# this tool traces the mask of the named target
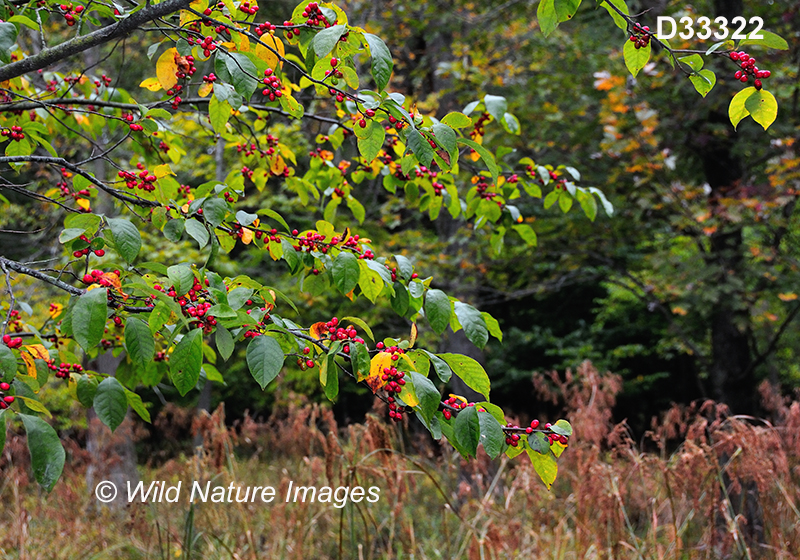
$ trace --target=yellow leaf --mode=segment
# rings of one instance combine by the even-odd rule
[[[29,376],[35,379],[37,378],[37,373],[35,364],[34,359],[30,353],[23,351],[21,355],[26,365]]]
[[[416,323],[412,323],[411,330],[411,332],[409,342],[409,348],[413,348],[415,342],[417,337],[418,331],[418,329]]]
[[[404,387],[399,395],[405,404],[412,407],[416,407],[419,406],[420,402],[415,392],[411,390],[408,384]]]
[[[684,316],[688,314],[687,310],[679,306],[675,306],[672,310],[672,313],[678,315]]]
[[[43,345],[39,344],[33,345],[26,345],[24,348],[36,359],[41,359],[46,361],[50,361],[50,357],[48,352]]]
[[[243,243],[243,244],[247,245],[251,243],[253,239],[253,231],[249,229],[245,228],[242,231],[242,235],[241,239]]]
[[[371,359],[370,371],[369,375],[364,379],[374,394],[387,382],[381,378],[384,373],[384,368],[390,368],[392,364],[391,354],[387,352],[380,352]]]
[[[449,397],[459,400],[464,403],[468,403],[468,400],[464,397],[459,395],[453,394],[449,394]]]
[[[198,90],[198,95],[201,97],[205,97],[209,95],[213,90],[213,83],[209,82],[205,82],[200,86]]]
[[[284,160],[279,154],[273,161],[270,167],[271,172],[275,175],[281,175],[284,171],[286,167]]]
[[[140,83],[140,87],[147,89],[150,91],[158,91],[162,89],[161,85],[156,77],[152,77],[146,79]]]
[[[239,44],[236,49],[238,52],[245,53],[249,52],[251,50],[251,46],[249,38],[247,36],[240,34],[240,40]]]
[[[267,63],[268,67],[274,70],[278,67],[280,60],[279,56],[283,57],[285,53],[284,45],[279,38],[269,35],[263,35],[260,40],[265,44],[260,43],[256,45],[255,52],[256,56]]]
[[[178,66],[175,59],[178,54],[176,48],[170,48],[161,55],[157,61],[156,70],[158,81],[165,90],[171,89],[178,81],[176,74],[178,70]]]
[[[77,205],[81,207],[83,209],[87,211],[90,209],[90,201],[87,199],[81,198],[77,198],[76,201]]]
[[[798,295],[790,292],[791,293],[782,293],[778,295],[778,296],[780,300],[785,302],[792,301],[798,299]]]
[[[153,169],[153,173],[157,178],[161,178],[168,175],[175,175],[168,164],[162,164],[157,166]]]

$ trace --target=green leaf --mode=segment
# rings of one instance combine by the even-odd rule
[[[7,381],[11,379],[16,375],[17,365],[16,358],[12,350],[3,344],[0,344],[0,381]]]
[[[324,387],[324,392],[327,398],[332,402],[336,401],[339,391],[339,372],[335,361],[335,357],[340,348],[340,344],[335,344],[322,361],[320,365],[320,380]]]
[[[46,491],[50,492],[61,475],[64,466],[66,454],[55,430],[41,418],[25,414],[19,414],[27,433],[27,442],[31,458],[31,465],[34,476],[37,481]]]
[[[449,112],[441,121],[442,123],[456,129],[461,128],[471,127],[473,123],[472,119],[466,115],[460,112]]]
[[[729,106],[729,117],[734,128],[736,129],[740,121],[750,114],[749,110],[746,107],[746,100],[758,90],[751,86],[739,91],[732,99]]]
[[[314,51],[319,59],[325,58],[333,49],[341,37],[347,30],[347,26],[343,24],[339,24],[324,29],[316,33],[313,40]]]
[[[710,70],[704,69],[688,77],[699,94],[704,97],[709,93],[716,83],[716,75]]]
[[[552,453],[544,454],[539,453],[531,449],[525,449],[531,461],[535,470],[549,490],[556,478],[558,469],[556,460]]]
[[[185,230],[191,237],[197,241],[201,249],[207,245],[210,237],[207,229],[203,224],[194,218],[191,218],[185,221]]]
[[[640,70],[646,65],[649,60],[651,52],[651,45],[649,41],[645,47],[637,49],[632,41],[626,40],[623,50],[624,59],[628,69],[635,78]]]
[[[391,53],[381,38],[375,35],[368,33],[363,33],[364,37],[368,44],[370,49],[371,59],[371,72],[377,88],[380,91],[384,90],[388,84],[393,70],[393,61]]]
[[[357,381],[361,381],[369,375],[371,362],[369,352],[364,344],[356,343],[350,343],[350,357],[353,368],[353,373],[355,374]]]
[[[244,306],[247,301],[250,300],[253,294],[254,289],[244,286],[240,286],[227,293],[227,300],[228,304],[233,310],[237,310]]]
[[[478,411],[478,416],[480,431],[480,441],[490,458],[495,459],[502,452],[505,441],[505,437],[501,425],[493,415],[485,411]]]
[[[110,227],[115,246],[120,255],[129,265],[133,262],[137,256],[141,248],[142,242],[140,233],[134,224],[127,219],[115,218],[109,218],[107,221]]]
[[[185,227],[185,219],[170,219],[165,225],[163,229],[164,236],[171,242],[176,243],[181,240]]]
[[[141,398],[137,393],[130,391],[126,389],[125,392],[127,402],[134,411],[146,422],[151,423],[151,418],[149,412],[146,407]]]
[[[13,23],[5,22],[0,22],[0,62],[7,63],[11,62],[9,51],[12,49],[16,41],[18,32],[16,27]]]
[[[454,433],[455,437],[459,443],[467,452],[469,456],[475,456],[477,451],[477,447],[480,441],[481,430],[480,429],[480,423],[477,412],[474,406],[462,409],[458,413],[454,425]]]
[[[446,294],[440,290],[436,289],[429,289],[425,295],[424,310],[428,321],[435,333],[441,335],[447,328],[450,322],[451,306],[450,301]]]
[[[107,290],[103,288],[96,288],[85,293],[78,298],[71,315],[71,325],[74,339],[86,352],[98,345],[103,336],[107,314]]]
[[[224,200],[217,198],[209,198],[203,204],[203,216],[208,224],[215,228],[221,224],[225,219],[229,211],[229,206]]]
[[[229,305],[225,304],[216,304],[207,310],[206,315],[215,317],[220,318],[234,318],[238,316],[236,312]]]
[[[555,30],[558,24],[558,16],[555,7],[555,0],[540,0],[537,12],[537,17],[539,26],[543,34],[547,36]]]
[[[577,11],[581,3],[581,0],[555,0],[555,9],[560,23],[571,19]]]
[[[409,148],[421,164],[426,166],[430,166],[434,155],[434,151],[427,139],[416,129],[410,129],[407,134],[407,144]]]
[[[464,138],[459,138],[458,143],[469,147],[476,151],[479,154],[487,168],[492,175],[494,183],[496,182],[499,174],[499,168],[493,155],[485,148],[481,145],[471,140]]]
[[[215,94],[209,101],[209,117],[213,129],[217,134],[221,134],[225,133],[227,124],[231,115],[231,106],[224,101],[219,100]]]
[[[501,123],[506,131],[512,134],[519,135],[521,134],[521,126],[519,121],[516,116],[508,112],[504,114]]]
[[[479,348],[483,349],[488,341],[488,330],[482,315],[477,309],[470,305],[458,301],[454,303],[454,311],[469,341]]]
[[[739,44],[737,48],[739,48],[745,45],[759,45],[781,50],[788,50],[789,46],[786,40],[775,33],[769,31],[761,30],[759,34],[763,37],[759,39],[752,38],[754,39],[749,38],[742,40]]]
[[[445,361],[456,375],[469,387],[482,395],[488,399],[490,388],[490,381],[484,369],[476,360],[464,355],[447,353],[438,356]]]
[[[419,373],[413,371],[408,373],[406,377],[410,376],[412,381],[417,398],[419,401],[418,409],[425,420],[426,424],[430,424],[434,414],[438,409],[441,399],[441,395],[432,382],[425,376]]]
[[[551,426],[551,432],[568,437],[572,436],[573,430],[571,424],[567,420],[561,419]]]
[[[456,133],[450,126],[440,123],[435,123],[432,128],[434,135],[434,139],[437,144],[446,150],[450,160],[446,162],[451,165],[456,163],[458,156],[458,150]]]
[[[60,244],[64,244],[77,238],[83,234],[85,230],[82,228],[65,228],[60,234],[58,239]]]
[[[113,431],[122,423],[126,415],[128,406],[124,388],[116,378],[108,377],[101,382],[97,387],[96,393],[93,401],[93,405],[99,419]]]
[[[177,295],[181,296],[187,293],[192,288],[194,281],[194,275],[192,271],[188,266],[178,265],[172,265],[167,270],[167,276],[174,287]]]
[[[703,58],[697,54],[691,54],[691,55],[684,57],[677,59],[687,65],[695,72],[699,72],[703,68],[704,64]]]
[[[480,312],[485,322],[487,328],[490,334],[502,342],[503,334],[498,322],[494,317],[487,312]]]
[[[92,406],[97,391],[98,383],[97,379],[94,377],[90,377],[83,373],[76,383],[76,391],[77,397],[80,403],[87,408]]]
[[[367,163],[371,163],[377,156],[383,145],[385,138],[385,130],[381,124],[374,119],[369,119],[367,122],[366,133],[360,132],[357,142],[359,152],[365,159]]]
[[[241,53],[228,53],[226,60],[226,67],[231,76],[231,82],[236,92],[240,94],[245,100],[249,100],[255,91],[258,85],[256,76],[258,72],[256,67],[252,61],[245,55]]]
[[[197,328],[188,332],[175,347],[169,361],[169,377],[182,397],[197,385],[199,378],[203,357],[202,345],[203,337],[203,329]]]
[[[169,307],[162,301],[158,301],[153,309],[150,313],[148,320],[148,324],[151,332],[154,335],[169,321],[171,314]]]
[[[505,97],[487,94],[484,98],[484,104],[487,112],[498,122],[503,118],[507,110],[507,102]]]
[[[535,232],[531,226],[527,224],[516,224],[511,228],[518,233],[522,239],[528,246],[533,247],[537,245],[537,236]]]
[[[536,452],[542,454],[547,454],[550,452],[549,439],[544,433],[540,432],[532,432],[528,437],[528,444],[531,449]]]
[[[247,364],[252,376],[259,384],[263,390],[269,383],[277,377],[284,363],[284,353],[276,339],[266,335],[262,335],[253,338],[247,348],[246,355]]]
[[[573,199],[572,198],[567,191],[561,191],[558,201],[559,202],[559,206],[563,213],[567,213],[571,207],[573,203]]]
[[[611,5],[615,7],[627,17],[630,13],[625,1],[626,0],[605,0],[601,5],[608,11],[616,25],[622,30],[627,32],[627,22]]]
[[[124,333],[125,346],[133,364],[140,367],[144,367],[153,359],[155,351],[155,341],[152,333],[147,323],[137,317],[129,316],[126,321]]]
[[[233,352],[235,345],[231,333],[224,327],[218,324],[216,329],[215,338],[217,349],[221,357],[226,361],[229,359]]]
[[[450,379],[452,375],[452,371],[447,362],[446,362],[438,356],[426,350],[422,350],[430,359],[436,373],[439,378],[443,383],[447,383]]]
[[[766,130],[777,119],[778,105],[776,99],[769,91],[761,90],[754,93],[747,98],[745,102],[745,109],[749,112],[751,117]]]
[[[349,252],[345,251],[341,251],[335,258],[331,267],[331,271],[335,286],[341,293],[345,295],[349,293],[358,285],[360,274],[359,259]]]
[[[401,317],[407,313],[410,301],[408,292],[405,286],[401,282],[396,282],[393,284],[394,294],[391,298],[391,305],[393,310]]]
[[[377,299],[384,287],[385,283],[383,278],[379,272],[370,268],[368,263],[373,261],[359,260],[360,274],[358,284],[364,296],[374,303]]]

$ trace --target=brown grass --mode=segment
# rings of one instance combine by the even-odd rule
[[[203,454],[179,457],[141,471],[142,480],[199,481],[276,486],[277,498],[272,504],[187,504],[187,492],[179,503],[134,503],[119,511],[99,507],[85,484],[86,454],[75,443],[68,443],[70,462],[62,482],[47,496],[29,481],[23,439],[10,432],[0,482],[0,558],[43,559],[112,558],[280,559],[369,558],[558,558],[582,559],[603,558],[796,558],[800,553],[800,402],[783,398],[765,384],[760,390],[769,420],[730,416],[725,407],[709,401],[676,406],[653,420],[651,430],[637,443],[624,423],[613,425],[611,411],[622,383],[616,375],[600,373],[587,362],[574,373],[538,375],[533,382],[543,397],[563,405],[576,433],[561,461],[559,478],[548,492],[524,459],[490,461],[484,454],[467,465],[446,446],[424,445],[373,414],[362,424],[338,427],[328,407],[292,404],[263,424],[249,418],[226,429],[223,409],[195,421],[193,428],[205,437]],[[285,503],[282,499],[291,480],[295,485],[380,487],[380,502],[336,508],[329,504]]]

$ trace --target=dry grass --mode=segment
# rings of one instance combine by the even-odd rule
[[[762,395],[771,420],[728,416],[724,407],[709,401],[672,409],[654,421],[643,441],[634,443],[625,425],[612,425],[610,412],[621,384],[615,375],[598,373],[588,362],[574,374],[538,376],[535,382],[543,397],[562,402],[577,434],[561,460],[560,477],[548,492],[524,459],[490,461],[484,456],[467,465],[445,448],[422,444],[425,438],[402,433],[373,415],[363,424],[338,427],[329,410],[311,405],[291,407],[264,425],[248,420],[226,430],[222,410],[194,425],[207,443],[203,455],[175,459],[141,472],[143,480],[194,481],[276,486],[277,498],[272,504],[187,504],[186,493],[180,503],[135,503],[120,511],[98,508],[84,482],[86,455],[73,445],[69,471],[51,494],[43,495],[28,480],[22,442],[10,434],[0,485],[0,558],[47,559],[108,558],[284,559],[327,558],[472,558],[643,558],[650,559],[715,558],[796,558],[800,552],[800,402],[783,399],[764,385]],[[288,482],[317,486],[378,486],[381,490],[379,503],[351,505],[339,509],[327,504],[284,503]]]

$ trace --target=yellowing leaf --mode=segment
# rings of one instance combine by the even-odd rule
[[[37,378],[37,373],[35,364],[33,356],[29,353],[25,351],[21,352],[21,356],[26,365],[29,376],[35,379]]]
[[[260,40],[265,44],[257,44],[255,50],[256,56],[268,64],[268,68],[277,69],[280,61],[279,56],[283,57],[285,53],[284,45],[279,38],[269,35],[263,35]]]
[[[156,66],[156,72],[158,81],[162,87],[166,90],[170,89],[177,84],[178,79],[176,73],[178,70],[178,66],[175,59],[178,54],[176,48],[170,48],[161,55],[158,60]]]
[[[782,301],[786,302],[796,300],[798,299],[798,295],[795,293],[790,292],[788,293],[782,293],[778,295],[779,299]]]
[[[36,344],[34,345],[26,345],[24,348],[36,359],[41,359],[47,361],[51,359],[48,352],[44,346],[40,344]]]
[[[678,315],[684,316],[688,314],[687,310],[679,306],[675,306],[672,310],[672,313]]]
[[[243,244],[247,245],[251,243],[253,239],[253,231],[249,229],[245,228],[242,231],[242,235],[241,239],[243,243]]]
[[[771,93],[765,90],[761,90],[754,93],[747,98],[745,102],[745,108],[750,114],[752,118],[766,130],[777,119],[778,105],[776,99]]]
[[[162,87],[157,78],[152,77],[146,79],[140,83],[140,87],[147,89],[150,91],[158,91],[162,89]]]
[[[327,330],[326,323],[322,322],[317,322],[310,326],[309,331],[309,335],[315,339],[320,340],[327,336],[328,332]]]
[[[390,368],[392,364],[391,354],[387,352],[380,352],[371,359],[370,369],[370,373],[365,379],[367,384],[374,393],[378,391],[387,382],[381,378],[384,373],[384,368]]]
[[[90,201],[87,199],[82,198],[78,198],[77,200],[76,198],[76,204],[83,209],[87,211],[90,209]]]
[[[271,172],[275,175],[281,175],[284,171],[286,167],[283,157],[279,155],[272,161],[270,168]]]
[[[213,83],[209,82],[205,82],[200,86],[198,90],[198,95],[201,97],[205,97],[209,95],[213,90]]]
[[[411,332],[409,340],[409,348],[413,348],[415,342],[418,334],[418,328],[416,324],[417,323],[412,323],[411,330]]]

